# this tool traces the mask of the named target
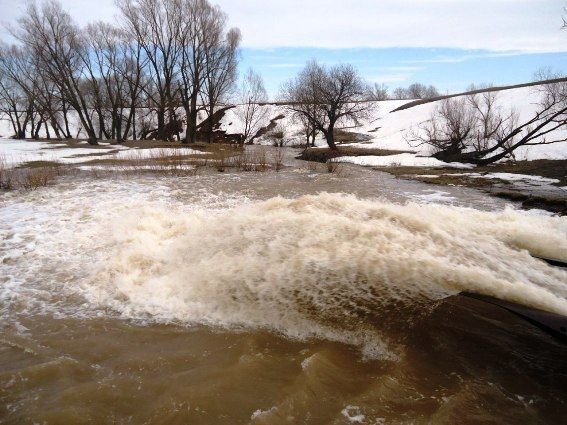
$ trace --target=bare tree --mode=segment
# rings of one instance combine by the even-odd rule
[[[429,121],[421,125],[409,134],[408,141],[417,145],[415,146],[426,145],[432,147],[434,151],[434,155],[440,159],[448,161],[453,157],[458,156],[465,150],[472,140],[476,122],[476,118],[473,110],[469,107],[467,98],[452,98],[443,100],[436,108],[433,112]]]
[[[18,81],[13,78],[13,75],[18,75],[17,61],[16,58],[22,53],[17,47],[0,46],[0,111],[7,116],[10,121],[14,133],[14,137],[20,139],[25,139],[27,128],[34,112],[33,103],[30,105],[30,98],[27,94],[25,89]]]
[[[181,48],[181,58],[179,75],[181,100],[184,107],[187,119],[187,129],[185,142],[195,142],[197,137],[198,123],[198,113],[204,109],[209,119],[208,140],[210,141],[212,129],[212,119],[216,105],[234,83],[236,76],[237,52],[240,41],[240,33],[236,28],[226,32],[227,15],[217,6],[213,6],[206,0],[180,0],[187,19],[182,21],[182,28],[179,34],[179,44]],[[199,97],[202,102],[198,105]]]
[[[481,165],[489,164],[505,158],[513,158],[515,150],[523,146],[529,146],[560,143],[567,141],[564,133],[558,130],[567,128],[567,80],[563,82],[545,84],[536,89],[541,96],[537,112],[528,120],[520,124],[518,114],[513,110],[505,110],[497,106],[497,95],[493,93],[485,93],[473,95],[466,98],[445,99],[434,112],[430,120],[409,135],[411,141],[434,147],[436,158],[450,162],[465,162]]]
[[[399,87],[393,90],[391,98],[393,99],[400,100],[405,100],[408,98],[407,95],[406,89]]]
[[[220,33],[217,31],[211,33],[205,45],[205,57],[204,82],[201,94],[202,103],[206,106],[205,110],[207,115],[207,127],[205,130],[207,134],[207,141],[210,143],[212,139],[212,135],[215,124],[213,119],[215,111],[219,103],[229,95],[235,84],[237,76],[238,54],[238,49],[241,38],[240,30],[236,28],[231,28],[224,37],[219,37]]]
[[[305,148],[314,147],[315,145],[316,138],[319,133],[317,129],[312,123],[308,116],[303,114],[294,114],[293,120],[301,125],[301,133],[304,138],[305,136]],[[315,114],[316,112],[314,107],[310,114]]]
[[[19,28],[12,32],[14,36],[20,40],[32,56],[36,58],[46,76],[57,85],[61,95],[76,112],[91,144],[97,144],[97,135],[90,114],[89,106],[83,88],[83,80],[86,70],[81,57],[86,55],[87,46],[78,28],[68,13],[64,11],[59,3],[53,0],[48,0],[39,6],[35,3],[29,3],[24,16],[18,20]]]
[[[377,101],[384,101],[389,99],[390,97],[388,93],[388,88],[386,85],[382,84],[375,83],[372,91],[370,100]]]
[[[314,61],[310,61],[297,77],[287,82],[282,88],[281,97],[288,103],[287,108],[295,115],[303,115],[319,131],[325,136],[328,146],[333,150],[337,149],[334,139],[335,127],[340,123],[351,123],[358,124],[360,119],[365,118],[372,107],[372,103],[367,101],[370,96],[370,89],[353,66],[345,64],[335,66],[328,69]]]
[[[157,130],[152,132],[155,138],[168,139],[170,135],[166,131],[166,114],[170,123],[176,120],[176,107],[178,95],[178,88],[175,82],[178,76],[181,51],[179,42],[182,29],[182,21],[185,15],[180,1],[174,0],[117,0],[117,4],[122,14],[124,23],[124,29],[130,38],[138,43],[148,63],[147,70],[149,84],[143,86],[145,95],[149,98],[151,105],[155,107],[157,115]]]
[[[264,105],[268,100],[268,96],[264,84],[262,77],[250,68],[244,76],[238,95],[238,100],[241,106],[237,108],[237,113],[243,124],[243,142],[249,142],[250,140],[262,126],[262,122],[266,116],[267,111]]]
[[[203,68],[205,60],[204,47],[208,36],[207,32],[213,27],[214,16],[216,9],[211,6],[207,0],[188,0],[180,2],[182,13],[187,17],[180,24],[180,30],[178,34],[178,43],[180,47],[179,75],[178,82],[181,102],[184,108],[187,122],[187,128],[184,143],[195,143],[197,135],[197,123],[199,110],[198,101],[205,73]]]
[[[21,115],[25,117],[21,131],[17,132],[19,138],[25,138],[27,125],[30,124],[30,137],[38,138],[42,125],[49,140],[52,128],[57,138],[69,136],[60,123],[63,110],[60,100],[61,94],[56,83],[51,80],[43,70],[42,65],[29,49],[19,46],[2,46],[0,50],[0,65],[4,80],[2,84],[5,90],[9,87],[19,93],[20,100],[17,112],[12,112],[14,116]],[[5,97],[9,94],[4,90]]]
[[[412,83],[409,87],[405,88],[398,88],[394,90],[392,98],[402,100],[425,99],[431,99],[439,96],[440,95],[438,91],[435,87],[431,85],[427,86],[423,84],[419,83]]]
[[[86,30],[88,37],[89,46],[88,55],[83,59],[89,72],[89,79],[88,83],[94,96],[92,107],[99,116],[99,131],[107,138],[122,141],[127,138],[133,123],[136,108],[141,92],[141,80],[142,68],[145,63],[142,58],[140,46],[136,43],[132,43],[125,32],[111,25],[102,22],[98,22],[89,25]]]

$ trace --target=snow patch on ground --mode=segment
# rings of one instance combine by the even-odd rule
[[[254,412],[253,412],[251,416],[251,420],[254,420],[263,416],[263,415],[271,413],[277,410],[277,407],[275,406],[265,411],[258,409]]]
[[[514,182],[529,182],[545,184],[555,184],[561,181],[558,179],[548,178],[540,176],[511,173],[500,173],[445,173],[438,175],[416,175],[413,177],[424,178],[438,178],[442,176],[461,177],[504,180]]]
[[[82,162],[86,158],[77,155],[106,154],[128,148],[124,146],[109,145],[89,148],[89,147],[72,148],[62,144],[53,144],[41,141],[16,140],[10,139],[0,139],[0,156],[8,166],[14,167],[22,164],[26,162],[37,161],[56,161],[66,163]],[[94,156],[95,159],[101,156]]]
[[[347,156],[336,158],[334,161],[350,163],[363,166],[380,167],[419,167],[448,168],[455,168],[468,169],[473,168],[474,165],[458,163],[446,163],[431,157],[423,157],[408,153],[404,153],[402,154],[383,156]]]
[[[482,175],[471,175],[471,177],[476,178],[497,179],[511,181],[534,181],[542,183],[547,183],[551,184],[561,182],[557,179],[547,178],[541,176],[533,175],[529,175],[510,173],[489,173]]]
[[[436,190],[427,190],[422,194],[413,194],[408,192],[404,193],[422,202],[427,203],[452,203],[457,199],[449,195],[448,192]]]
[[[148,159],[171,156],[204,155],[208,155],[211,153],[183,147],[181,148],[161,148],[139,149],[132,149],[125,151],[120,151],[113,155],[113,159],[125,160]]]
[[[144,160],[171,156],[188,155],[209,155],[209,153],[187,148],[152,148],[148,149],[132,148],[121,145],[111,145],[106,143],[96,147],[82,147],[87,142],[80,142],[81,147],[70,147],[65,144],[54,144],[42,141],[36,141],[5,139],[0,139],[0,158],[8,167],[15,167],[27,162],[38,161],[46,161],[59,162],[65,164],[75,164],[100,159],[137,160]]]
[[[157,170],[162,171],[188,171],[197,169],[195,166],[187,164],[179,164],[173,165],[162,164],[158,165],[141,165],[131,166],[127,165],[121,166],[90,165],[85,165],[77,167],[80,171],[114,171],[118,172],[139,171],[146,171],[144,170],[153,171]]]

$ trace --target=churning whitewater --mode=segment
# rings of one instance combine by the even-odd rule
[[[483,294],[566,315],[567,311],[567,272],[536,260],[529,254],[567,260],[567,218],[534,216],[509,209],[502,212],[484,212],[460,207],[409,203],[402,205],[380,200],[359,199],[353,196],[323,193],[288,199],[279,197],[253,201],[241,196],[203,194],[189,206],[158,185],[133,195],[134,184],[107,184],[106,190],[84,197],[89,188],[68,188],[63,199],[51,189],[27,202],[15,202],[5,207],[1,251],[3,264],[11,271],[3,284],[4,315],[32,309],[44,312],[51,309],[59,314],[117,314],[128,319],[211,325],[216,327],[267,329],[298,339],[317,337],[360,346],[369,357],[396,356],[387,349],[393,335],[403,334],[415,320],[432,310],[440,300],[463,291]]]

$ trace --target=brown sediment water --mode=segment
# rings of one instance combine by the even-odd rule
[[[443,188],[400,180],[369,170],[348,166],[340,176],[293,166],[279,173],[209,173],[188,177],[110,175],[93,180],[87,175],[65,177],[54,187],[0,195],[0,317],[0,423],[264,424],[427,423],[560,423],[567,413],[567,360],[565,345],[526,322],[497,307],[457,295],[462,291],[475,292],[561,314],[567,314],[567,272],[532,258],[531,254],[567,260],[567,219],[507,209],[504,202],[465,188]]]

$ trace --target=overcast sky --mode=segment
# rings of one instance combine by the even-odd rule
[[[430,70],[440,63],[444,63],[443,72],[435,75],[432,82],[451,89],[460,83],[447,81],[457,63],[483,61],[479,69],[489,68],[497,82],[508,74],[510,82],[528,78],[540,66],[560,67],[567,57],[567,31],[561,31],[561,14],[567,0],[216,0],[218,4],[228,13],[231,25],[240,27],[243,33],[244,57],[246,65],[257,66],[266,74],[269,86],[275,87],[284,70],[289,73],[307,57],[323,55],[329,62],[349,59],[356,63],[366,63],[365,73],[368,78],[402,85],[423,76],[422,71]],[[113,21],[117,15],[113,0],[60,0],[64,6],[80,24],[98,19]],[[0,0],[0,21],[10,21],[21,14],[26,2],[19,0]],[[472,82],[490,81],[491,76],[480,73]],[[255,62],[254,57],[271,57],[271,63]],[[526,69],[518,69],[518,56],[531,58],[520,61]],[[367,63],[377,57],[381,61],[373,68]],[[419,63],[409,63],[417,53]],[[331,55],[328,49],[334,49]]]

